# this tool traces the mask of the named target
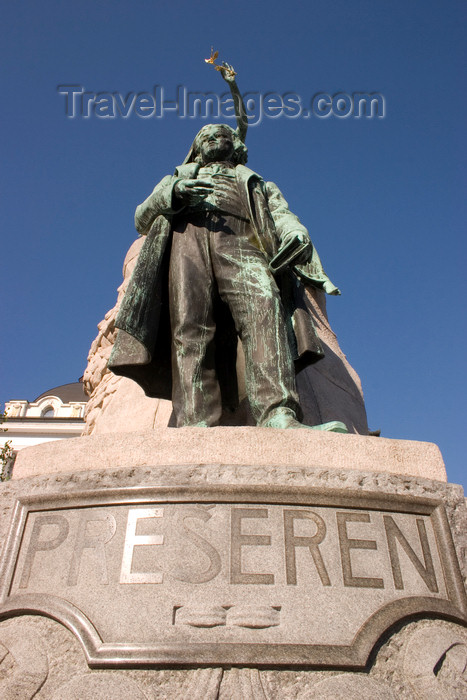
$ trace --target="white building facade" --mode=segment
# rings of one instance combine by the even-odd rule
[[[54,440],[58,440],[80,436],[84,427],[84,413],[88,397],[84,392],[83,383],[79,381],[53,388],[40,395],[32,402],[25,400],[13,400],[6,403],[5,408],[6,420],[1,426],[6,432],[0,434],[0,440],[2,444],[11,440],[11,447],[16,452],[26,447]]]

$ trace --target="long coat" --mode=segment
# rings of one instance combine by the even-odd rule
[[[171,399],[171,339],[168,306],[168,274],[173,216],[183,215],[183,210],[173,210],[173,188],[178,180],[195,178],[200,167],[196,162],[178,166],[173,176],[166,176],[156,187],[151,195],[137,208],[135,218],[136,228],[146,238],[116,320],[116,326],[120,329],[108,365],[115,374],[126,376],[138,382],[148,396]],[[322,347],[305,304],[303,284],[312,284],[330,294],[340,293],[325,274],[315,248],[308,265],[296,266],[278,279],[286,317],[289,344],[299,369],[324,357]],[[236,174],[243,203],[249,213],[255,234],[254,244],[264,253],[265,261],[269,262],[279,249],[281,242],[288,233],[307,230],[289,209],[286,201],[276,184],[264,181],[257,173],[242,165],[236,165]],[[225,306],[217,327],[216,338],[219,360],[216,364],[224,407],[235,408],[238,401],[235,366],[237,338],[229,310]]]

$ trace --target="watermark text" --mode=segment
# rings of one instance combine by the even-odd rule
[[[66,118],[127,119],[134,116],[145,119],[160,118],[171,115],[181,118],[223,119],[235,119],[235,106],[231,93],[196,92],[190,91],[184,86],[178,86],[174,94],[169,94],[163,86],[155,85],[152,91],[129,92],[125,94],[119,92],[91,91],[85,89],[82,85],[64,84],[57,87],[58,93],[63,96]],[[350,117],[360,119],[384,118],[386,111],[385,97],[379,92],[328,93],[320,92],[307,99],[293,92],[275,93],[246,92],[242,94],[249,126],[258,125],[264,118],[275,119],[282,117],[291,119],[315,117],[321,119],[332,117],[343,119]]]

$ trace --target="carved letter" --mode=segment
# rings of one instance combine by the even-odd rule
[[[284,538],[285,548],[286,578],[287,584],[297,584],[296,562],[295,547],[302,546],[308,547],[323,585],[327,586],[331,585],[330,579],[318,546],[324,540],[326,533],[326,528],[324,520],[318,515],[312,511],[294,510],[284,509]],[[316,533],[312,536],[296,536],[294,533],[294,519],[308,519],[313,521],[316,526]]]
[[[85,549],[96,549],[96,558],[99,562],[102,570],[101,577],[101,583],[108,584],[108,579],[106,558],[106,554],[104,545],[111,540],[115,533],[116,529],[116,524],[115,517],[109,513],[100,518],[94,517],[88,514],[84,508],[78,526],[75,543],[68,576],[68,586],[75,586],[77,583],[82,554]],[[88,525],[92,523],[100,524],[99,531],[92,535],[87,532]]]
[[[391,516],[383,516],[394,582],[396,589],[403,589],[404,587],[396,541],[398,541],[421,577],[430,591],[436,593],[439,591],[428,541],[425,525],[423,519],[417,518],[416,522],[422,550],[425,567],[421,562],[395,522]]]
[[[20,589],[27,587],[35,554],[39,551],[47,551],[55,549],[61,545],[67,537],[69,530],[69,524],[66,518],[62,515],[42,515],[36,517],[34,523],[19,585]],[[46,540],[41,540],[40,535],[44,525],[52,525],[57,527],[58,531],[54,538]]]
[[[140,572],[132,573],[131,569],[132,565],[133,549],[136,546],[149,545],[163,545],[163,535],[136,535],[137,522],[139,519],[150,518],[163,517],[163,508],[143,508],[141,509],[130,509],[128,513],[128,517],[126,534],[120,579],[120,583],[162,583],[164,575],[160,572]]]
[[[241,570],[241,547],[245,545],[271,545],[271,537],[268,535],[246,535],[241,533],[241,524],[242,518],[268,518],[268,508],[232,508],[231,515],[231,565],[230,582],[234,584],[274,584],[274,574],[244,573]]]
[[[336,512],[342,566],[344,585],[348,587],[379,588],[384,588],[384,582],[382,578],[364,577],[353,577],[350,554],[350,549],[364,549],[377,550],[377,545],[375,540],[364,540],[350,539],[348,536],[346,522],[362,522],[367,523],[371,522],[369,513],[348,513]]]
[[[186,520],[191,518],[200,519],[206,523],[211,517],[211,514],[201,506],[194,505],[182,507],[180,515],[181,523],[188,539],[195,543],[200,550],[209,558],[210,564],[206,570],[199,573],[193,570],[183,571],[177,570],[171,574],[177,580],[192,583],[204,583],[210,581],[218,575],[221,569],[221,559],[219,553],[208,541],[192,530],[186,525]]]

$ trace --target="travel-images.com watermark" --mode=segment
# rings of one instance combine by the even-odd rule
[[[235,118],[235,106],[231,93],[227,92],[219,95],[211,92],[189,92],[185,86],[178,86],[175,99],[168,99],[163,86],[155,85],[153,92],[129,92],[125,95],[118,92],[92,92],[79,85],[58,85],[57,90],[64,98],[66,117],[71,119],[84,118],[116,119],[121,118],[127,119],[133,116],[140,118],[161,118],[167,115],[174,115],[180,118]],[[281,95],[274,92],[262,93],[256,91],[242,94],[249,126],[258,125],[265,118],[327,118],[332,116],[340,118],[384,118],[386,109],[384,96],[379,93],[369,93],[355,92],[351,94],[340,92],[333,95],[321,92],[316,94],[307,101],[302,99],[298,94],[290,92]]]

